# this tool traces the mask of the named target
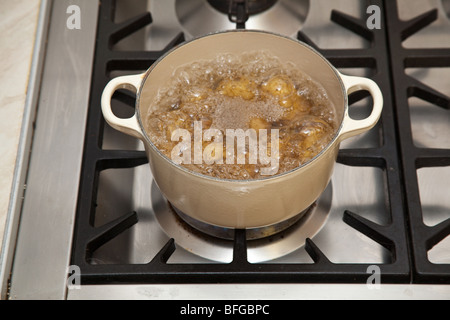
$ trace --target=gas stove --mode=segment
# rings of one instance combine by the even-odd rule
[[[215,299],[380,298],[450,298],[450,270],[450,207],[448,182],[450,178],[450,13],[448,0],[367,0],[312,1],[304,0],[253,1],[188,0],[128,0],[78,1],[43,1],[42,25],[49,25],[41,83],[31,156],[15,251],[10,257],[12,268],[7,294],[10,299],[37,298],[62,299],[144,298],[157,299]],[[281,231],[257,230],[256,239],[246,230],[217,230],[189,220],[168,203],[153,180],[141,141],[115,131],[105,124],[100,108],[101,93],[110,79],[117,76],[144,72],[161,56],[176,45],[205,34],[235,28],[258,29],[282,34],[305,42],[320,51],[341,73],[372,78],[381,88],[385,101],[382,119],[372,131],[342,143],[337,163],[330,185],[313,206]],[[366,117],[371,112],[372,100],[366,92],[350,95],[350,115],[356,119]],[[113,98],[113,108],[118,116],[127,117],[134,113],[135,96],[120,90]],[[82,29],[72,31],[66,27],[67,9],[74,2],[81,9]],[[379,26],[367,22],[378,18]],[[262,292],[260,286],[274,288]]]

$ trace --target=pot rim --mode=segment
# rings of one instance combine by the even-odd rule
[[[141,83],[136,95],[136,100],[135,109],[137,120],[143,134],[143,137],[153,150],[165,160],[178,170],[181,170],[188,174],[216,182],[225,182],[241,184],[256,183],[263,181],[265,182],[280,179],[286,176],[294,173],[311,165],[317,161],[339,141],[346,117],[348,113],[348,96],[344,82],[338,70],[319,52],[308,44],[296,39],[269,31],[246,29],[234,29],[209,33],[182,43],[169,50],[156,60],[148,70],[143,74]],[[139,106],[141,94],[144,86],[153,69],[169,55],[180,48],[191,43],[204,38],[228,33],[254,33],[265,34],[277,37],[294,42],[305,47],[313,52],[327,64],[336,76],[342,90],[344,98],[344,107],[342,120],[333,138],[323,150],[314,157],[303,164],[291,170],[270,176],[254,179],[236,180],[238,179],[226,179],[210,176],[192,171],[180,165],[175,163],[158,149],[153,143],[143,125]]]

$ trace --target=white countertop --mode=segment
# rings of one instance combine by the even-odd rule
[[[0,1],[0,29],[2,33],[0,41],[0,156],[0,251],[2,248],[3,238],[7,216],[10,204],[10,198],[14,176],[23,117],[34,45],[40,5],[40,0],[17,0],[13,1]]]

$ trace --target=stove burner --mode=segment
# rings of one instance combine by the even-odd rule
[[[236,23],[238,28],[245,28],[245,23],[248,19],[250,15],[258,14],[267,10],[271,8],[278,0],[207,0],[210,5],[214,8],[223,13],[228,14],[229,20],[234,23]]]
[[[246,2],[247,12],[250,15],[254,15],[265,11],[269,9],[276,4],[278,0],[248,0],[244,1],[228,0],[207,0],[210,5],[219,11],[226,14],[230,14],[230,9],[240,3]]]
[[[327,219],[330,211],[332,199],[332,188],[331,183],[318,200],[305,212],[289,220],[283,225],[277,225],[280,230],[262,228],[258,230],[247,230],[247,238],[252,237],[257,238],[253,240],[247,239],[247,260],[251,263],[259,263],[272,260],[283,257],[304,246],[307,238],[312,238],[321,230]],[[169,237],[174,239],[179,246],[196,255],[215,262],[229,263],[233,261],[233,251],[234,241],[210,235],[193,227],[182,219],[172,206],[166,201],[164,206],[155,204],[154,207],[155,215],[161,227]],[[159,189],[154,184],[152,187],[152,199],[157,199],[154,193],[159,193]],[[234,229],[226,231],[234,234]],[[187,218],[183,213],[183,218]],[[227,233],[227,238],[231,235]],[[198,228],[198,220],[196,226]],[[210,228],[208,232],[212,232]],[[262,237],[265,233],[266,237]]]
[[[213,8],[206,0],[181,0],[151,1],[152,11],[117,23],[113,21],[116,0],[102,0],[100,9],[95,59],[87,124],[83,163],[77,207],[71,264],[80,266],[82,283],[97,285],[116,283],[136,284],[255,283],[366,283],[368,266],[382,262],[383,283],[397,283],[424,282],[423,275],[433,283],[449,282],[448,264],[430,263],[427,258],[428,248],[442,237],[448,229],[445,222],[433,227],[423,225],[417,188],[417,166],[433,166],[448,163],[448,150],[411,148],[410,116],[396,118],[397,114],[409,114],[407,93],[419,93],[427,99],[431,95],[415,82],[406,79],[404,67],[448,66],[448,51],[440,49],[408,51],[401,47],[401,39],[431,20],[428,15],[405,22],[397,19],[397,1],[370,0],[371,4],[379,6],[386,15],[387,24],[381,29],[367,30],[365,15],[356,19],[359,11],[365,12],[366,1],[359,3],[360,10],[356,13],[342,1],[331,4],[327,1],[280,0],[266,11],[250,17],[246,24],[247,29],[264,30],[298,38],[314,46],[338,68],[358,68],[368,70],[387,96],[392,95],[392,89],[398,86],[395,105],[387,98],[378,134],[381,142],[368,148],[354,143],[339,151],[338,163],[343,166],[379,169],[382,175],[379,191],[385,191],[385,208],[358,207],[353,214],[348,207],[358,200],[340,177],[333,181],[350,197],[335,197],[331,208],[331,194],[329,190],[318,200],[317,205],[296,223],[284,231],[267,238],[247,241],[244,230],[236,230],[234,241],[219,239],[197,231],[176,215],[153,182],[150,199],[148,193],[152,179],[143,179],[143,172],[148,172],[146,152],[107,147],[103,119],[99,106],[104,87],[114,73],[121,73],[126,70],[145,70],[168,50],[183,41],[212,32],[236,28],[226,15]],[[342,240],[349,236],[376,242],[375,262],[370,247],[346,246],[345,241],[336,241],[337,253],[352,251],[364,248],[364,258],[340,260],[333,252],[328,252],[328,242],[334,240],[327,231],[336,227],[334,217],[344,224]],[[147,46],[157,42],[156,47],[145,51],[122,52],[110,46],[150,24]],[[115,174],[125,171],[132,182],[128,188],[122,184],[106,190],[99,185],[100,175],[105,171]],[[356,34],[347,40],[363,40],[369,43],[368,47],[352,49],[339,43],[346,38],[334,36],[339,29]],[[112,193],[129,213],[119,208],[101,210],[102,198]],[[373,214],[382,216],[386,210],[390,219],[386,222],[364,218]],[[310,27],[303,28],[311,5]],[[106,219],[104,224],[93,224],[103,213]],[[116,98],[132,108],[131,99]],[[161,42],[158,32],[168,32]],[[409,206],[419,207],[417,216]],[[409,255],[416,246],[418,255]],[[168,10],[158,11],[158,6],[165,6]],[[405,127],[406,131],[400,134],[398,129]],[[108,264],[92,264],[88,262],[104,262]],[[210,261],[198,261],[203,257]],[[404,185],[407,196],[403,197]],[[227,263],[208,263],[216,261]]]
[[[211,225],[197,220],[192,218],[173,206],[170,206],[180,218],[186,223],[192,227],[208,235],[222,239],[229,240],[234,240],[235,229],[228,228]],[[246,229],[246,240],[255,240],[264,238],[269,237],[285,230],[293,225],[297,222],[310,210],[313,208],[308,208],[299,214],[291,218],[276,224],[264,227],[258,228]]]
[[[233,0],[234,6],[230,7],[230,0],[192,0],[188,1],[180,0],[175,0],[175,10],[178,21],[183,29],[187,39],[204,35],[213,32],[241,28],[270,31],[288,36],[296,36],[297,32],[302,28],[310,9],[310,0],[243,0]],[[247,3],[247,9],[242,11]]]

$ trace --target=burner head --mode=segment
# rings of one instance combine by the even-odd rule
[[[307,239],[313,239],[325,224],[331,211],[332,195],[332,183],[312,206],[304,212],[285,222],[274,226],[246,230],[247,246],[247,260],[251,263],[259,263],[276,259],[283,257],[303,247]],[[192,219],[173,207],[163,196],[154,182],[153,182],[151,195],[155,216],[160,226],[168,237],[174,239],[178,246],[195,255],[210,260],[229,264],[234,258],[235,230],[213,226]]]
[[[235,29],[246,29],[263,30],[272,32],[295,38],[305,22],[309,12],[311,0],[233,0],[233,3],[228,0],[175,0],[175,12],[187,40],[214,32]],[[161,1],[164,2],[173,3],[169,1]]]
[[[235,235],[234,230],[229,228],[221,227],[216,226],[205,223],[192,218],[173,206],[171,206],[179,218],[193,228],[207,235],[217,238],[227,240],[233,240]],[[309,208],[297,215],[287,220],[274,225],[259,228],[247,229],[246,232],[246,236],[247,240],[254,240],[266,238],[279,233],[287,229],[299,221],[308,211],[312,210],[316,205],[314,204]]]
[[[247,13],[250,15],[254,15],[265,11],[271,8],[279,0],[207,0],[210,5],[217,10],[225,14],[229,14],[235,8],[238,3],[246,4],[247,8]]]

